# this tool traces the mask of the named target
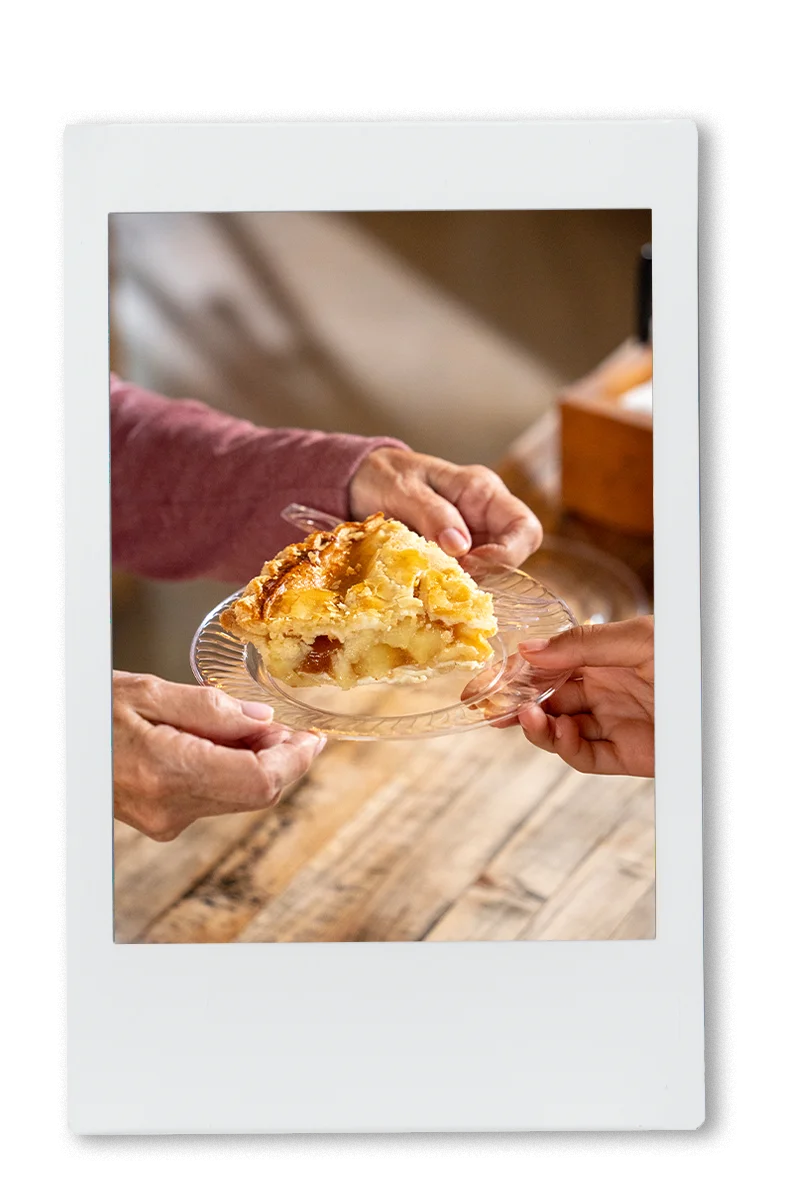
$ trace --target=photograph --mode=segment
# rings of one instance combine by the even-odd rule
[[[128,944],[561,941],[633,941],[655,939],[655,851],[652,254],[651,209],[112,212],[109,216],[109,411],[112,563],[112,704],[114,940]]]

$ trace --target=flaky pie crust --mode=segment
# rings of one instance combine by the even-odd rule
[[[378,513],[361,522],[345,521],[330,532],[317,532],[279,552],[246,587],[242,595],[221,615],[222,626],[241,640],[255,644],[271,676],[295,687],[333,684],[346,689],[373,680],[417,680],[454,667],[479,668],[493,654],[488,639],[497,632],[492,600],[450,556],[400,523]]]

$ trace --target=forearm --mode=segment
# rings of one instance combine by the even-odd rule
[[[113,378],[111,384],[112,564],[144,576],[173,580],[208,577],[240,582],[256,574],[263,562],[294,538],[294,530],[278,516],[285,505],[295,501],[349,517],[349,484],[356,470],[372,449],[382,445],[402,445],[391,438],[372,439],[296,429],[267,429],[227,416],[194,401],[172,401]]]

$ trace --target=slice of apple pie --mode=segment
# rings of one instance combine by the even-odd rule
[[[481,590],[453,558],[400,523],[379,513],[361,522],[343,522],[331,532],[318,532],[278,553],[220,618],[223,626],[244,642],[253,642],[271,676],[292,686],[339,685],[343,690],[370,681],[422,680],[437,672],[455,667],[478,668],[492,657],[488,639],[498,631],[491,595]]]

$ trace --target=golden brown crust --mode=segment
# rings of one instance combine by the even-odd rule
[[[328,589],[343,594],[361,576],[361,565],[353,551],[361,541],[381,527],[385,519],[381,512],[359,522],[344,522],[330,532],[318,531],[303,541],[286,547],[261,571],[261,585],[256,594],[259,620],[265,620],[272,615],[278,601],[287,589],[304,588]]]
[[[488,660],[492,651],[487,639],[497,631],[491,596],[481,591],[455,560],[399,522],[377,513],[360,522],[343,522],[330,532],[318,532],[284,549],[268,563],[221,618],[222,626],[241,640],[255,644],[272,675],[295,686],[306,686],[319,680],[349,687],[369,679],[425,678],[435,670],[458,665],[472,667]]]
[[[261,574],[250,581],[236,604],[221,615],[220,622],[225,629],[237,636],[244,636],[244,626],[249,628],[252,623],[264,624],[276,616],[286,595],[300,590],[331,591],[340,599],[361,575],[362,565],[354,549],[371,534],[376,532],[386,523],[383,513],[378,512],[362,521],[343,522],[331,531],[317,531],[301,542],[287,546],[261,568]]]

